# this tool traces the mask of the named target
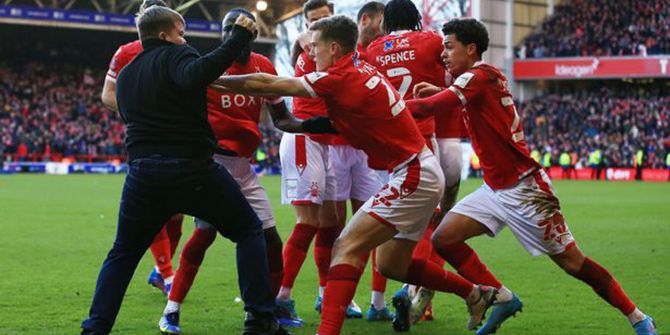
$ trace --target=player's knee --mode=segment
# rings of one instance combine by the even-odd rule
[[[431,236],[431,243],[435,249],[440,250],[446,250],[452,245],[456,243],[458,239],[451,235],[445,234],[439,230],[436,230]]]

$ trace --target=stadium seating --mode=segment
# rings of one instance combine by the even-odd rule
[[[518,58],[572,57],[583,56],[614,56],[670,54],[670,16],[666,14],[670,11],[670,2],[663,0],[569,0],[555,7],[555,13],[538,26],[535,31],[524,39],[517,51]]]
[[[524,119],[524,127],[529,148],[551,153],[553,165],[558,165],[559,154],[564,151],[577,153],[578,160],[582,166],[587,166],[589,152],[597,147],[602,150],[606,165],[612,167],[634,167],[635,154],[639,148],[646,152],[644,163],[645,167],[656,168],[664,168],[666,154],[670,148],[670,95],[667,87],[656,85],[653,87],[632,89],[624,87],[612,87],[572,90],[561,89],[559,93],[547,93],[526,101],[519,106]]]

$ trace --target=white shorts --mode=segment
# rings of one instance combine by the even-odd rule
[[[446,187],[449,188],[460,184],[462,165],[462,151],[460,139],[454,138],[441,138],[437,140],[437,149],[440,165],[444,174]]]
[[[216,154],[212,157],[219,164],[225,167],[240,186],[241,191],[261,221],[263,229],[275,227],[275,221],[269,199],[265,190],[260,184],[256,174],[248,158],[242,157],[233,157]],[[211,225],[205,221],[195,218],[196,227],[201,228],[211,228]]]
[[[336,190],[336,181],[329,154],[329,146],[311,140],[307,135],[284,133],[280,143],[280,156],[282,171],[282,204],[302,205],[315,204],[321,205],[324,200],[335,200]]]
[[[471,218],[486,226],[490,231],[490,236],[496,236],[505,226],[509,226],[515,236],[528,252],[534,256],[544,254],[553,255],[562,253],[574,244],[574,239],[561,214],[559,200],[555,195],[549,178],[543,170],[538,170],[520,181],[517,185],[507,189],[493,190],[486,184],[464,198],[453,207],[451,211]]]
[[[369,167],[367,161],[368,157],[363,151],[354,148],[348,145],[330,145],[330,159],[331,159],[337,186],[336,201],[345,201],[351,199],[365,201],[374,195],[383,185],[374,170]]]
[[[419,241],[423,236],[430,219],[444,192],[444,178],[440,170],[439,164],[435,156],[426,148],[418,156],[396,168],[390,175],[390,180],[386,185],[363,205],[362,209],[382,223],[394,228],[399,231],[395,238]]]

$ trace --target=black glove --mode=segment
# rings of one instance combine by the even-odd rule
[[[333,126],[330,120],[330,118],[321,116],[317,116],[303,121],[302,124],[303,131],[307,133],[320,134],[338,134],[338,132]]]

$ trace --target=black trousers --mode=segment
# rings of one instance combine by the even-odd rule
[[[237,244],[237,266],[239,286],[246,311],[270,315],[275,311],[274,297],[271,290],[265,243],[261,222],[241,192],[239,186],[226,169],[210,160],[196,160],[157,158],[141,158],[130,162],[121,198],[116,239],[100,270],[89,316],[82,324],[82,328],[93,330],[106,334],[110,332],[115,321],[128,285],[140,260],[165,222],[175,213],[185,213],[205,220],[217,229],[219,233]]]

